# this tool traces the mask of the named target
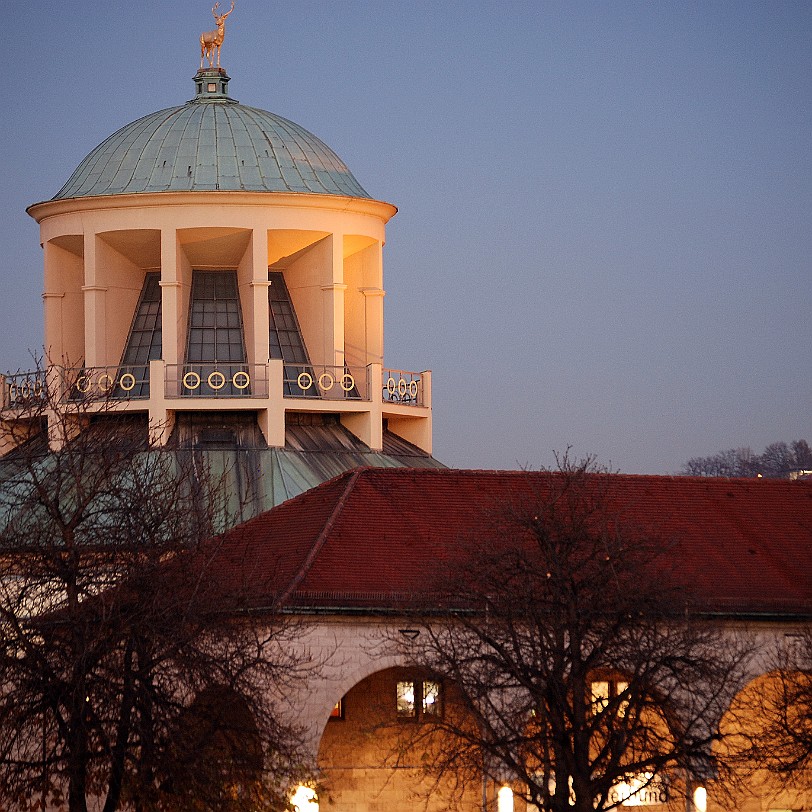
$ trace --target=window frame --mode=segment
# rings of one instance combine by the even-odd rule
[[[395,688],[395,709],[398,720],[406,722],[423,723],[442,718],[444,711],[444,688],[442,680],[420,677],[405,677],[396,681]],[[401,686],[411,686],[412,698],[411,702],[412,712],[404,712],[400,711],[401,691]],[[427,686],[434,686],[435,701],[427,703]],[[431,711],[427,708],[437,708]]]

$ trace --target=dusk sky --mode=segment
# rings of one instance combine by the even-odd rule
[[[688,458],[744,445],[759,453],[770,442],[812,437],[812,1],[716,2],[485,2],[236,0],[221,54],[234,99],[290,118],[330,144],[372,196],[400,207],[386,231],[386,365],[409,370],[433,369],[435,457],[454,467],[507,468],[544,466],[568,446],[625,473],[677,473]],[[4,94],[0,252],[4,284],[0,369],[28,368],[42,340],[42,259],[37,227],[25,206],[53,197],[85,155],[109,134],[138,117],[191,99],[201,31],[213,28],[211,4],[203,0],[42,2],[8,4],[3,25]]]

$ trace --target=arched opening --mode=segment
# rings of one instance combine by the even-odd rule
[[[809,699],[812,695],[812,672],[789,670],[776,670],[760,675],[748,683],[738,692],[720,723],[720,730],[724,737],[720,752],[731,766],[730,787],[720,788],[731,791],[740,808],[780,810],[812,809],[812,781],[808,745],[812,731]]]
[[[389,812],[410,812],[418,805],[426,811],[482,807],[482,774],[453,773],[437,769],[448,744],[439,730],[437,720],[445,715],[462,713],[462,707],[456,698],[454,686],[418,669],[395,667],[374,673],[354,685],[336,705],[325,728],[319,749],[318,762],[323,779],[319,795],[321,809],[371,808],[372,803]]]

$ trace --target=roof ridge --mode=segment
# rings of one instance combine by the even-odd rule
[[[364,469],[356,469],[350,476],[344,489],[335,506],[301,566],[290,582],[288,586],[278,599],[279,604],[284,603],[296,589],[306,575],[327,540],[328,536],[334,525],[356,483]]]
[[[672,473],[636,473],[615,471],[597,472],[588,472],[588,476],[607,476],[614,480],[624,480],[658,482],[690,483],[708,485],[715,485],[719,487],[734,485],[760,487],[776,487],[794,485],[799,482],[809,484],[812,480],[759,477],[733,477],[701,476]],[[562,476],[565,472],[554,469],[489,469],[444,467],[444,468],[403,467],[385,468],[374,466],[363,466],[359,470],[377,475],[390,476],[411,476],[417,473],[421,476],[432,474],[445,477],[463,476],[467,478],[488,476],[492,478],[517,477]]]

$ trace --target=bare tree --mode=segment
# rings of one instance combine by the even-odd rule
[[[688,460],[683,467],[683,474],[694,476],[727,477],[749,477],[786,478],[798,472],[812,470],[812,452],[806,440],[798,440],[788,444],[784,442],[778,442],[768,445],[761,454],[754,454],[749,447],[729,449],[707,457],[695,457]]]
[[[57,808],[85,812],[91,803],[105,811],[203,808],[229,810],[279,808],[288,783],[302,768],[296,729],[281,722],[273,701],[309,667],[305,657],[292,654],[296,628],[270,611],[261,622],[244,622],[235,612],[239,596],[226,594],[209,566],[218,543],[211,540],[223,519],[225,496],[191,452],[170,452],[148,448],[146,423],[126,418],[115,398],[85,398],[80,390],[39,374],[21,396],[21,384],[6,398],[5,433],[15,448],[0,463],[0,798],[5,809]],[[195,744],[204,717],[208,747],[179,748],[179,742]]]
[[[713,748],[720,736],[717,724],[740,682],[748,650],[737,641],[687,613],[686,595],[669,587],[668,542],[627,524],[614,498],[612,476],[587,460],[574,464],[565,456],[556,472],[529,474],[523,491],[485,516],[478,536],[465,541],[469,555],[446,575],[439,599],[414,617],[420,634],[403,649],[430,679],[451,687],[459,707],[434,717],[431,725],[411,728],[406,745],[414,751],[415,737],[424,737],[432,752],[431,769],[436,776],[481,776],[510,787],[542,810],[589,812],[617,808],[634,793],[661,801],[683,797],[693,779],[717,771]],[[448,746],[438,749],[438,737],[445,737]]]

